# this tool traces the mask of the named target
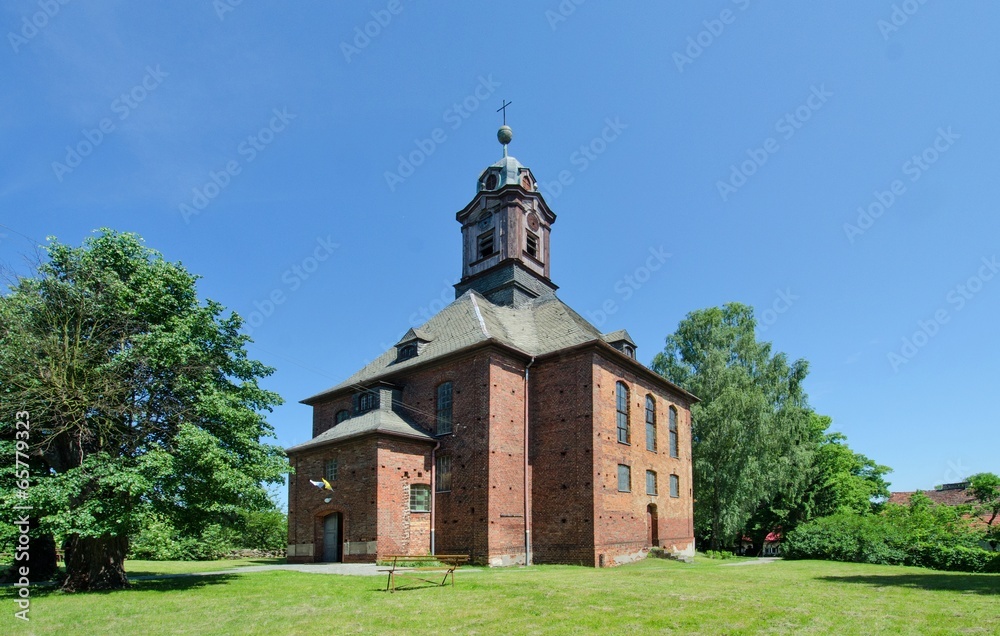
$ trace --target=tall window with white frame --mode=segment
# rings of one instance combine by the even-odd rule
[[[655,452],[657,448],[656,413],[656,406],[654,398],[650,395],[646,395],[646,402],[645,416],[646,426],[646,444],[647,450]]]
[[[678,441],[678,433],[677,410],[674,406],[670,406],[668,411],[669,436],[669,449],[671,457],[676,458],[679,456]]]
[[[338,459],[330,459],[325,461],[324,466],[324,476],[327,481],[336,481],[338,474]]]
[[[437,391],[436,431],[438,435],[448,434],[453,432],[452,412],[453,401],[452,394],[452,382],[445,382],[438,386]]]
[[[617,439],[619,443],[630,444],[629,417],[629,411],[630,405],[629,394],[629,390],[625,383],[618,381],[616,387],[616,409],[617,431]]]
[[[646,470],[646,495],[657,495],[657,477],[656,472],[651,470]]]
[[[618,492],[631,492],[631,473],[630,466],[621,464],[618,464]]]
[[[447,492],[451,491],[452,470],[452,456],[445,454],[436,456],[435,466],[436,474],[436,492]]]
[[[680,490],[679,487],[679,479],[678,475],[672,474],[670,476],[670,496],[674,498],[678,498]]]

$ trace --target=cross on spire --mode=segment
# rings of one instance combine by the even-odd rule
[[[501,108],[497,109],[496,113],[497,112],[503,112],[503,125],[506,125],[506,108],[513,102],[509,102],[502,100],[503,104]]]

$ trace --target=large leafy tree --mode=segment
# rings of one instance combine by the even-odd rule
[[[36,276],[19,278],[0,299],[0,388],[4,401],[3,438],[12,443],[12,411],[30,412],[31,502],[36,534],[64,538],[67,570],[64,590],[111,589],[128,585],[123,565],[130,534],[135,532],[143,515],[160,515],[186,531],[234,518],[243,510],[268,509],[271,505],[263,484],[279,482],[288,465],[281,448],[261,441],[274,433],[262,414],[281,402],[279,396],[260,387],[257,381],[274,370],[247,357],[241,318],[212,300],[198,301],[195,275],[145,246],[138,236],[104,229],[74,248],[51,239]],[[15,494],[8,480],[2,492],[9,515]]]
[[[986,472],[973,475],[968,478],[969,488],[976,501],[975,512],[985,520],[987,525],[986,535],[992,549],[996,550],[1000,540],[1000,476]]]
[[[712,549],[732,544],[762,502],[769,502],[782,493],[793,500],[803,487],[803,467],[809,463],[809,453],[802,445],[809,435],[809,411],[802,383],[809,369],[804,359],[789,363],[784,353],[773,354],[769,343],[757,341],[752,307],[737,303],[691,312],[667,338],[665,350],[654,358],[652,367],[659,373],[702,398],[692,409],[695,506],[695,526],[701,536],[709,536]]]
[[[891,469],[874,461],[862,454],[853,451],[847,444],[847,436],[836,432],[824,432],[823,439],[816,452],[812,476],[803,505],[808,517],[820,517],[848,511],[865,514],[873,511],[878,504],[889,497],[889,484],[885,478]],[[817,416],[825,431],[831,421],[828,417]]]
[[[806,437],[795,445],[789,459],[795,466],[795,474],[787,479],[771,500],[762,502],[751,518],[745,533],[753,538],[755,546],[762,546],[765,533],[778,530],[785,534],[793,530],[799,524],[815,518],[846,512],[865,514],[873,512],[889,495],[888,484],[884,477],[892,470],[852,450],[846,443],[846,436],[838,432],[829,432],[832,418],[811,412]]]

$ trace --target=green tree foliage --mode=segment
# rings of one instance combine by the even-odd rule
[[[278,483],[288,468],[281,448],[260,441],[274,433],[262,414],[281,402],[279,396],[257,384],[274,370],[248,358],[244,346],[249,338],[239,332],[243,321],[214,301],[198,302],[195,275],[144,246],[137,235],[102,230],[78,248],[51,240],[36,277],[19,279],[0,300],[0,378],[5,408],[31,412],[32,498],[40,532],[64,538],[68,574],[62,585],[68,591],[127,586],[123,563],[129,540],[149,514],[190,536],[203,534],[212,524],[224,525],[244,511],[272,508],[263,483]],[[7,482],[0,493],[10,505],[13,494]]]
[[[969,489],[976,500],[975,513],[984,519],[987,523],[986,538],[992,549],[996,550],[1000,540],[1000,499],[1000,476],[993,473],[979,473],[968,477]]]
[[[832,421],[829,417],[813,414],[813,430],[820,430],[821,440],[816,448],[808,488],[802,504],[805,518],[820,517],[846,511],[861,513],[871,512],[878,501],[887,499],[889,495],[889,483],[884,479],[890,469],[849,448],[846,442],[846,435],[834,432],[827,432]]]
[[[980,536],[959,508],[935,504],[926,496],[918,492],[911,499],[909,505],[887,504],[881,513],[856,512],[846,507],[837,513],[802,524],[786,536],[782,548],[785,557],[896,565],[904,564],[947,570],[978,572],[994,571],[1000,564],[1000,555],[978,547]]]
[[[772,354],[770,344],[756,340],[753,309],[745,305],[734,303],[690,313],[666,340],[666,348],[653,359],[652,369],[698,396],[703,401],[693,406],[693,447],[696,532],[710,537],[711,549],[732,545],[759,506],[782,496],[794,504],[805,487],[805,469],[812,459],[806,445],[809,434],[809,411],[802,383],[809,369],[804,359],[789,363],[784,353]]]

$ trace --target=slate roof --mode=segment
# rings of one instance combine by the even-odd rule
[[[601,332],[554,295],[546,295],[516,307],[499,306],[492,303],[477,292],[469,290],[438,313],[415,331],[432,337],[417,357],[398,361],[396,348],[388,350],[343,382],[302,401],[307,404],[321,396],[407,369],[485,341],[494,340],[533,356],[537,356],[600,339]]]
[[[306,399],[301,403],[310,404],[329,394],[377,380],[487,341],[498,342],[528,355],[537,357],[587,343],[613,338],[612,342],[621,339],[620,333],[631,342],[627,332],[622,330],[602,335],[598,329],[553,294],[547,294],[516,307],[495,305],[473,289],[469,290],[439,312],[423,325],[412,330],[430,340],[423,347],[418,356],[400,360],[394,346],[344,381]],[[695,396],[664,379],[663,381],[680,393],[697,400]],[[657,375],[637,361],[630,359],[630,363]]]
[[[332,442],[337,442],[365,435],[378,433],[417,439],[422,439],[432,442],[437,441],[417,425],[409,421],[398,413],[390,409],[376,408],[365,413],[345,420],[311,440],[287,449],[286,452],[295,452]]]
[[[634,341],[625,329],[621,329],[607,334],[603,334],[601,338],[608,343],[612,343],[624,340],[633,346],[637,346]]]

